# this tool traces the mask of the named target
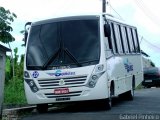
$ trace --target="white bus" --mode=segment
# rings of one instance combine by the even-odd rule
[[[26,97],[29,104],[36,104],[38,112],[43,112],[47,110],[49,104],[79,101],[97,100],[101,100],[105,101],[106,108],[110,109],[112,104],[112,97],[122,95],[131,100],[133,99],[135,87],[141,83],[143,79],[142,60],[136,27],[128,25],[113,17],[106,14],[94,14],[90,15],[83,15],[62,17],[40,21],[31,23],[30,31],[25,33],[26,45],[26,50],[24,68],[24,82]]]

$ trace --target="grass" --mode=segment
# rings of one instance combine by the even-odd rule
[[[13,79],[8,82],[5,86],[4,93],[4,104],[17,104],[15,105],[20,104],[27,104],[25,96],[23,81],[23,79],[15,78],[13,81]]]

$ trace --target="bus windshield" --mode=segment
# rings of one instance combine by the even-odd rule
[[[100,45],[99,24],[99,18],[97,17],[93,17],[95,18],[65,20],[58,20],[47,23],[36,24],[32,26],[28,40],[28,44],[26,56],[26,63],[27,69],[33,70],[40,69],[52,69],[56,67],[57,68],[64,66],[66,66],[70,68],[74,67],[78,67],[97,64],[99,62],[100,54]]]

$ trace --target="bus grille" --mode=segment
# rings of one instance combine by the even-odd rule
[[[57,95],[53,93],[47,93],[44,95],[48,98],[62,98],[69,97],[80,96],[82,92],[83,91],[73,91],[75,92],[70,92],[66,94],[63,94]]]
[[[40,88],[45,88],[43,89],[47,88],[46,89],[52,88],[67,87],[75,87],[84,85],[86,81],[87,77],[86,74],[85,76],[81,76],[71,77],[60,78],[52,79],[38,80],[38,82],[40,86]],[[65,85],[60,85],[60,82],[63,78],[64,84]]]

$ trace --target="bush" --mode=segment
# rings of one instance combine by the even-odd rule
[[[4,96],[4,103],[7,104],[24,104],[28,103],[26,101],[24,89],[23,79],[16,78],[15,77],[13,81],[13,79],[9,80],[9,82],[5,85]]]

